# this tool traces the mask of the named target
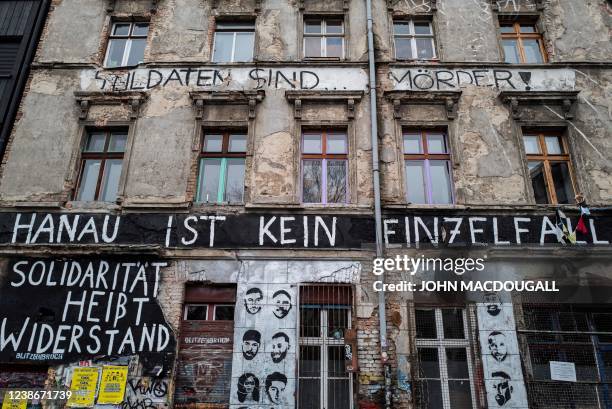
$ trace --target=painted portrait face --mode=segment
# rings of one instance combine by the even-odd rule
[[[279,291],[274,294],[273,298],[274,308],[273,312],[276,317],[280,319],[286,317],[291,309],[291,299],[289,295],[284,291]]]
[[[495,399],[499,406],[503,406],[505,404],[511,399],[511,395],[513,391],[513,387],[509,384],[510,378],[505,372],[498,371],[500,372],[494,372],[492,375],[496,382],[494,386],[496,394],[495,395]]]
[[[269,398],[271,402],[276,404],[281,403],[280,401],[281,395],[284,390],[286,386],[286,384],[280,381],[273,381],[267,391],[268,395]]]
[[[255,390],[256,382],[254,377],[252,376],[248,376],[244,382],[244,386],[246,393],[251,394]]]
[[[495,303],[497,304],[487,304],[487,306],[486,306],[488,314],[492,316],[496,316],[499,315],[502,309],[501,308],[501,304]]]
[[[271,356],[274,363],[278,363],[282,361],[286,357],[289,347],[288,337],[283,333],[278,333],[272,340],[272,347]]]
[[[508,353],[507,349],[506,340],[505,334],[495,331],[489,335],[488,340],[488,345],[490,353],[499,363],[505,360]]]
[[[243,357],[247,360],[252,360],[257,354],[260,347],[261,337],[260,333],[255,330],[247,330],[243,336],[242,343],[242,349]]]
[[[261,302],[263,299],[263,294],[260,289],[256,288],[251,288],[253,289],[248,290],[245,296],[244,302],[246,310],[249,314],[257,314],[261,309]]]

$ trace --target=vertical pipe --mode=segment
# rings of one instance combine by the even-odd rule
[[[371,0],[366,0],[367,33],[368,49],[369,81],[369,88],[372,158],[372,170],[374,197],[375,225],[376,239],[376,258],[383,257],[384,253],[382,241],[382,224],[380,190],[380,179],[378,149],[377,99],[375,54],[374,53],[373,30],[372,5]],[[387,347],[386,304],[384,291],[378,291],[379,320],[379,330],[381,353],[381,360],[383,364],[383,369],[385,381],[385,408],[389,409],[391,406],[391,383],[389,366],[387,362],[388,358]],[[380,280],[384,282],[384,273],[380,276]]]

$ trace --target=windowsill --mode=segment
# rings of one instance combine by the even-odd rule
[[[428,64],[435,65],[440,63],[440,61],[438,58],[430,59],[403,59],[395,58],[395,62],[404,64],[419,65]]]
[[[65,208],[74,211],[78,211],[91,212],[101,210],[112,210],[114,211],[121,210],[121,206],[114,202],[87,201],[69,201],[65,204]]]
[[[555,211],[558,209],[573,211],[580,211],[580,207],[575,204],[564,204],[560,205],[544,204],[520,204],[512,205],[490,204],[459,204],[441,205],[413,204],[408,203],[404,204],[382,204],[383,209],[394,210],[421,210],[426,211],[449,210],[459,210],[476,211],[481,210],[486,212],[496,210],[517,212],[524,211],[547,212]]]

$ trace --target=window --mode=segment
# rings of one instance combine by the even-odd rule
[[[82,149],[76,201],[93,201],[114,202],[117,198],[120,177],[122,170],[123,159],[127,138],[127,130],[122,128],[117,130],[93,130],[89,131]]]
[[[467,336],[468,330],[464,309],[458,308],[417,308],[415,312],[417,357],[418,361],[417,389],[418,409],[475,409],[476,398],[474,388],[470,380],[473,379],[473,373],[471,353]]]
[[[574,192],[570,159],[565,139],[558,134],[550,133],[535,132],[524,134],[523,139],[531,182],[536,203],[541,204],[568,204],[574,201]]]
[[[144,58],[144,52],[146,45],[149,24],[144,22],[136,22],[132,23],[124,22],[117,22],[112,25],[105,62],[105,66],[109,68],[136,65],[143,62]]]
[[[304,58],[335,58],[340,59],[344,58],[344,25],[342,19],[305,19],[304,24]]]
[[[199,174],[197,202],[228,203],[243,203],[245,166],[247,135],[239,132],[223,132],[221,133],[208,133],[204,135],[202,148],[200,156]]]
[[[439,131],[408,131],[403,134],[403,146],[405,163],[407,202],[418,204],[449,204],[453,203],[452,190],[450,156],[446,134]]]
[[[234,321],[234,304],[186,304],[185,306],[183,319],[191,321],[209,321],[213,320]]]
[[[518,64],[519,63],[544,63],[546,59],[546,54],[543,45],[542,35],[537,30],[537,26],[532,23],[520,23],[522,22],[509,23],[501,22],[500,27],[501,39],[506,63]]]
[[[436,58],[435,45],[433,33],[432,23],[428,21],[400,20],[396,20],[393,24],[395,51],[395,58],[399,60],[420,59],[426,60]]]
[[[347,199],[347,174],[348,154],[347,137],[345,132],[328,131],[312,132],[303,132],[302,151],[302,202],[307,203],[345,203]]]
[[[214,36],[213,57],[213,62],[245,62],[253,60],[254,46],[254,22],[217,22]]]
[[[300,294],[299,363],[299,409],[347,409],[352,408],[353,385],[352,374],[345,370],[345,331],[351,328],[351,288],[347,286],[321,286],[313,285],[301,287]]]
[[[608,304],[601,304],[593,306],[565,304],[523,304],[524,328],[518,331],[521,338],[520,345],[526,345],[529,351],[520,355],[528,361],[524,367],[530,374],[526,377],[529,406],[545,409],[574,408],[586,408],[601,409],[608,408],[612,398],[610,386],[612,379],[612,307]],[[572,363],[575,370],[576,382],[564,382],[551,379],[551,361]]]

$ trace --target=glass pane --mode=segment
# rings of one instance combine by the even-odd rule
[[[412,59],[411,39],[407,38],[403,38],[395,37],[395,50],[397,59]]]
[[[321,373],[321,351],[319,346],[309,345],[300,345],[299,370],[299,377],[320,377]]]
[[[320,310],[317,308],[300,308],[300,337],[321,337],[320,326]]]
[[[232,203],[243,202],[244,185],[245,163],[245,158],[227,158],[227,170],[225,196],[224,201]]]
[[[149,27],[149,23],[137,23],[135,24],[134,25],[132,35],[135,36],[147,36]]]
[[[216,134],[207,134],[204,138],[203,148],[203,152],[222,152],[222,148],[223,136]]]
[[[229,144],[228,151],[231,152],[246,152],[247,140],[247,136],[243,134],[231,134],[229,137]]]
[[[449,386],[449,392],[451,405],[451,409],[473,409],[472,400],[470,388],[470,381],[468,380],[458,381],[460,380],[451,380],[448,382]]]
[[[332,379],[328,381],[328,404],[327,409],[350,409],[350,395],[349,378],[345,379]]]
[[[399,35],[406,35],[410,34],[410,27],[408,22],[394,22],[394,34]]]
[[[111,152],[124,152],[125,150],[126,142],[127,138],[127,134],[123,133],[112,133],[111,136],[109,143],[108,151]]]
[[[86,160],[84,163],[77,200],[84,201],[91,201],[95,200],[95,194],[100,168],[101,160]]]
[[[328,377],[343,377],[348,376],[345,369],[344,346],[341,345],[337,346],[328,346]]]
[[[315,21],[309,20],[311,21],[305,21],[304,26],[304,32],[308,34],[314,34],[321,33],[321,21]]]
[[[467,359],[467,353],[465,348],[445,348],[447,361],[448,377],[451,379],[469,379],[469,373]]]
[[[328,134],[327,139],[327,143],[326,152],[329,154],[342,154],[347,153],[346,134]]]
[[[407,199],[409,203],[424,204],[427,202],[424,180],[424,160],[406,161],[406,179]]]
[[[215,305],[214,315],[214,319],[217,320],[222,320],[233,321],[234,317],[234,311],[235,307],[232,305],[217,305],[216,307]]]
[[[448,152],[446,144],[446,139],[444,134],[427,133],[426,137],[428,149],[428,153],[433,154],[443,154]]]
[[[342,203],[346,202],[347,184],[346,173],[347,175],[346,160],[327,160],[327,203]]]
[[[417,56],[418,59],[433,59],[434,55],[433,39],[429,38],[416,38]]]
[[[463,310],[459,308],[451,308],[447,309],[442,309],[442,315],[444,335],[444,339],[465,339],[464,329],[463,314]]]
[[[419,369],[419,374],[421,378],[440,378],[439,360],[437,348],[418,348],[418,356],[420,368]]]
[[[431,191],[432,204],[448,204],[452,203],[450,167],[450,163],[446,161],[431,160],[430,165]]]
[[[321,41],[321,37],[307,37],[304,39],[305,45],[305,52],[304,50],[305,57],[322,57]]]
[[[144,52],[146,45],[146,39],[142,38],[143,39],[134,39],[130,40],[131,42],[130,52],[128,58],[127,65],[129,66],[138,64],[144,62]]]
[[[546,136],[545,139],[546,149],[548,154],[551,155],[559,154],[563,154],[563,151],[561,142],[559,137],[557,136]]]
[[[100,200],[108,202],[112,202],[116,200],[121,172],[122,166],[122,159],[112,159],[110,160],[106,160],[104,170],[104,176],[102,182],[100,196]]]
[[[513,25],[501,25],[500,28],[500,32],[503,33],[515,33]]]
[[[303,153],[322,153],[322,149],[321,134],[303,134]]]
[[[250,61],[253,59],[254,41],[254,32],[240,32],[236,34],[236,41],[235,46],[234,61],[241,62]]]
[[[200,176],[199,197],[198,201],[207,203],[210,202],[214,203],[217,202],[218,195],[219,181],[221,169],[221,158],[216,158],[214,159],[201,159]]]
[[[566,162],[551,162],[551,171],[558,203],[561,204],[567,204],[574,203],[575,199],[574,191],[572,186],[568,163]]]
[[[415,22],[414,24],[415,34],[418,35],[428,35],[432,34],[431,26],[430,23],[426,22]]]
[[[106,65],[108,67],[117,67],[122,65],[122,61],[127,41],[126,39],[110,39],[109,42]]]
[[[438,380],[422,380],[420,382],[424,403],[422,407],[426,409],[439,409],[444,407],[443,403],[441,387],[441,382]]]
[[[523,137],[523,138],[525,150],[527,154],[539,154],[541,153],[537,135],[527,135]]]
[[[326,33],[329,34],[342,34],[343,32],[343,24],[341,20],[331,20],[326,22]]]
[[[103,152],[105,144],[106,138],[106,133],[92,133],[88,135],[86,144],[84,148],[84,152]]]
[[[544,172],[544,167],[543,162],[537,161],[529,161],[528,165],[531,181],[536,203],[539,204],[544,204],[548,203],[548,197],[546,187]]]
[[[327,37],[326,39],[327,43],[326,48],[326,57],[335,57],[342,58],[343,52],[343,37]]]
[[[536,33],[537,31],[534,25],[522,25],[521,23],[520,27],[520,31],[523,33]]]
[[[435,318],[435,311],[431,309],[426,310],[420,309],[415,310],[416,332],[416,338],[433,339],[437,339],[437,334]]]
[[[519,63],[520,61],[518,49],[517,44],[517,40],[513,39],[502,39],[502,45],[503,49],[506,63]]]
[[[322,199],[321,193],[322,191],[322,160],[303,160],[303,179],[302,183],[303,187],[303,202],[308,203],[321,203]]]
[[[130,28],[130,24],[128,23],[116,23],[114,26],[112,34],[118,36],[125,36],[129,35]]]
[[[232,55],[233,40],[234,34],[233,32],[216,32],[215,35],[214,43],[213,62],[230,62]]]
[[[340,339],[344,337],[344,329],[348,328],[348,309],[340,308],[336,308],[327,310],[328,320],[328,336],[335,339]]]
[[[405,154],[419,154],[423,153],[422,144],[422,140],[421,135],[417,133],[418,134],[403,134],[403,148]]]
[[[208,305],[186,305],[186,320],[207,320]]]
[[[543,61],[542,55],[539,43],[539,41],[535,39],[523,39],[522,41],[526,60],[525,63],[542,63]]]
[[[321,409],[319,396],[321,389],[321,384],[320,379],[299,379],[299,407],[305,409]]]

